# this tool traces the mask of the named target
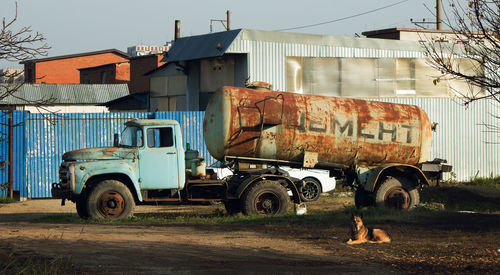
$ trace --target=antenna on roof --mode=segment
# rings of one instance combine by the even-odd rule
[[[423,20],[419,22],[417,21],[413,21],[413,19],[410,19],[410,22],[419,27],[423,29],[427,29],[428,28],[422,25],[423,24],[436,24],[436,29],[438,30],[442,30],[442,18],[441,14],[442,6],[442,1],[440,0],[436,0],[436,20],[435,22],[429,21],[427,21],[427,23],[425,19],[421,19]]]
[[[226,20],[211,19],[210,22],[210,33],[214,32],[213,31],[213,22],[219,22],[223,25],[227,32],[228,31],[230,30],[230,12],[228,9],[226,12]]]

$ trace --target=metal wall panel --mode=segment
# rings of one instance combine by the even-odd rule
[[[21,111],[13,111],[12,115],[13,119],[13,177],[13,190],[19,192],[22,197],[26,192],[27,188],[25,182],[26,177],[25,160],[26,151],[25,146],[26,145],[24,137],[25,126],[24,122],[26,113]],[[3,110],[0,114],[0,184],[5,186],[6,189],[0,188],[0,196],[8,196],[8,173],[9,145],[9,139],[8,135],[9,131],[8,120],[8,112]]]
[[[445,159],[453,166],[453,172],[456,176],[455,180],[464,181],[468,181],[475,177],[488,177],[500,175],[500,147],[499,132],[489,132],[485,125],[500,125],[500,120],[494,117],[500,117],[500,104],[486,100],[472,102],[466,108],[460,99],[442,98],[363,98],[365,99],[381,101],[416,105],[423,108],[426,112],[431,122],[438,123],[436,132],[433,132],[433,142],[430,159],[438,158]]]
[[[3,111],[0,114],[0,185],[2,185],[0,189],[0,197],[4,197],[8,195],[8,189],[2,189],[8,187],[5,185],[8,181],[8,168],[7,164],[8,158],[8,116],[7,112]]]
[[[27,149],[26,156],[26,192],[21,192],[21,197],[32,198],[41,198],[50,197],[51,183],[58,181],[58,169],[60,165],[63,153],[70,150],[85,148],[112,146],[114,133],[120,133],[124,128],[123,123],[134,118],[175,119],[180,123],[183,131],[184,147],[190,142],[192,149],[199,150],[201,155],[207,159],[209,165],[213,161],[204,145],[203,136],[203,118],[204,112],[160,112],[156,113],[124,113],[76,114],[61,114],[53,115],[29,114],[26,121],[26,145]]]
[[[252,81],[262,81],[267,82],[273,85],[273,89],[282,91],[286,91],[286,57],[290,56],[297,57],[334,57],[379,58],[425,58],[424,52],[412,50],[380,49],[376,49],[377,45],[373,43],[373,48],[352,48],[346,41],[346,46],[339,46],[342,42],[335,43],[338,45],[308,44],[304,42],[293,43],[276,41],[248,40],[240,37],[234,41],[228,49],[226,53],[248,53],[248,63],[249,75]]]

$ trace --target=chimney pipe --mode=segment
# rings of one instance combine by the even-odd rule
[[[227,26],[226,30],[229,31],[231,29],[230,26],[230,11],[228,10],[226,11],[227,19]]]
[[[436,0],[436,26],[437,30],[442,30],[442,16],[441,18],[442,1],[440,0]]]
[[[174,41],[180,38],[180,20],[175,20],[175,24],[174,37]]]

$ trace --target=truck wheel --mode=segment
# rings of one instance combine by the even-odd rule
[[[305,202],[316,201],[319,197],[322,191],[322,188],[320,182],[313,178],[304,178],[304,184],[301,190],[300,194],[301,200]]]
[[[242,211],[241,209],[241,205],[240,200],[229,200],[224,202],[226,211],[229,215],[233,215],[237,214]]]
[[[129,190],[122,182],[115,180],[104,180],[92,189],[88,198],[87,209],[88,209],[89,217],[94,218],[117,219],[122,219],[131,216],[135,205],[134,198]]]
[[[372,193],[367,191],[361,186],[359,187],[357,187],[355,192],[354,199],[356,208],[362,208],[368,206],[373,206],[373,198]]]
[[[283,215],[289,212],[290,204],[290,199],[286,189],[277,182],[265,180],[256,183],[249,188],[245,193],[242,199],[242,210],[245,215],[250,215],[254,214],[261,215]]]
[[[76,208],[78,216],[83,219],[88,219],[89,217],[89,213],[87,207],[87,197],[85,194],[81,194],[76,201]]]
[[[410,209],[416,207],[419,203],[419,193],[415,186],[412,185],[406,178],[402,177],[395,178],[393,177],[388,177],[378,188],[375,195],[375,202],[378,207],[383,207],[405,209]]]

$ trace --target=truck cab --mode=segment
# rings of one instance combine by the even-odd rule
[[[128,216],[135,203],[147,201],[152,197],[149,193],[169,193],[160,196],[176,200],[175,195],[185,187],[186,178],[185,167],[185,155],[179,122],[173,120],[145,119],[128,121],[119,141],[115,140],[113,147],[91,148],[70,151],[65,153],[59,170],[60,182],[53,184],[52,192],[54,197],[76,201],[78,214],[83,217],[94,216]]]

